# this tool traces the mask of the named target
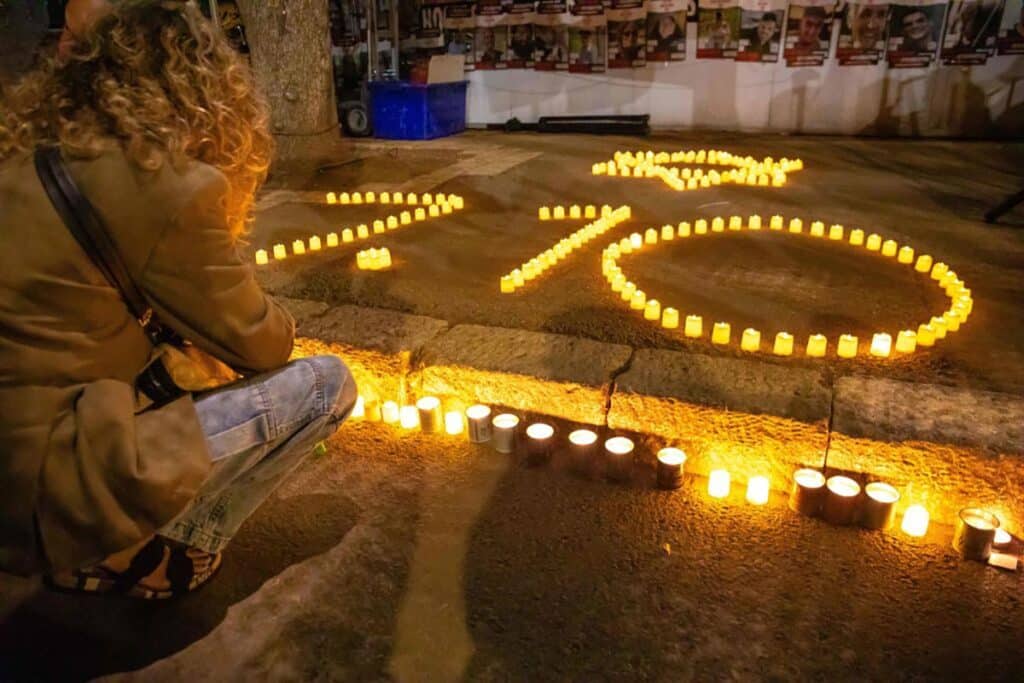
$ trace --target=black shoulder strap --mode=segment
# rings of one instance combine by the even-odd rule
[[[130,311],[145,328],[151,315],[151,310],[141,292],[136,285],[94,208],[81,192],[71,177],[58,147],[39,147],[34,154],[35,167],[40,180],[51,202],[70,232],[112,285],[120,291]]]

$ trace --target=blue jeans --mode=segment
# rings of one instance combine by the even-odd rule
[[[312,452],[316,444],[333,434],[350,413],[357,398],[356,385],[345,365],[335,356],[317,356],[297,360],[278,370],[233,384],[196,397],[195,405],[214,464],[210,474],[193,501],[158,534],[211,553],[221,551],[244,522],[289,474]]]

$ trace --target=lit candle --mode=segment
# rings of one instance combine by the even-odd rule
[[[857,499],[860,492],[860,487],[858,483],[849,477],[838,475],[828,478],[826,485],[827,491],[822,510],[822,517],[831,524],[842,525],[848,525],[854,521],[857,510]]]
[[[488,406],[479,404],[469,407],[466,411],[466,415],[468,426],[468,435],[470,443],[484,443],[490,441],[492,432],[491,425],[491,410]]]
[[[806,355],[810,357],[824,357],[827,350],[827,338],[821,334],[814,334],[809,337],[806,348]]]
[[[419,412],[415,405],[405,405],[400,408],[399,419],[401,427],[408,430],[415,429],[419,424]]]
[[[683,478],[683,469],[686,459],[686,453],[680,449],[672,447],[667,447],[660,450],[657,455],[656,481],[658,488],[669,490],[680,488]]]
[[[584,217],[587,219],[593,219],[597,217],[597,211],[596,206],[592,205],[586,205],[584,212]]]
[[[443,423],[443,418],[441,406],[441,401],[436,397],[429,396],[421,398],[417,401],[416,406],[418,413],[419,424],[422,430],[427,433],[435,433],[441,431]]]
[[[365,203],[375,203],[376,199],[375,191],[369,191],[365,193]]]
[[[553,214],[553,218],[556,220],[564,220],[566,216],[564,207],[559,205],[559,206],[554,207]]]
[[[836,241],[841,241],[844,236],[844,227],[839,224],[834,224],[830,226],[828,236],[829,240]]]
[[[931,279],[938,281],[942,279],[948,271],[948,267],[945,263],[941,262],[937,262],[932,267],[930,275]]]
[[[728,344],[730,340],[731,328],[730,324],[725,322],[716,322],[714,325],[712,335],[712,344],[723,345]]]
[[[389,230],[396,229],[399,225],[399,219],[394,216],[389,216],[386,220],[386,225]]]
[[[643,237],[638,233],[632,233],[629,238],[629,242],[630,246],[633,250],[637,250],[642,248],[643,244]]]
[[[864,244],[865,236],[863,229],[855,229],[851,231],[849,239],[849,244],[853,246],[861,246]]]
[[[421,206],[420,208],[416,208],[414,213],[414,217],[416,221],[420,221],[425,220],[426,216],[425,210]]]
[[[848,334],[844,334],[840,336],[837,346],[837,356],[846,359],[850,359],[856,356],[858,348],[858,337]]]
[[[959,552],[962,559],[986,562],[990,556],[995,535],[1000,523],[997,517],[990,512],[977,508],[966,508],[959,512],[957,525],[952,544],[954,549]]]
[[[449,435],[455,436],[461,434],[464,428],[464,421],[462,411],[450,411],[445,414],[444,423],[445,421],[445,432]]]
[[[717,469],[710,472],[708,483],[708,493],[712,498],[721,499],[725,498],[729,495],[730,489],[730,475],[728,471],[723,469]]]
[[[646,294],[641,290],[636,290],[633,294],[630,300],[630,307],[634,310],[644,310],[646,306]]]
[[[326,239],[327,247],[332,248],[339,246],[339,238],[337,233],[332,232],[327,235]]]
[[[764,476],[754,476],[748,482],[746,500],[753,505],[763,505],[768,502],[770,494],[770,483],[768,478]]]
[[[679,222],[677,229],[677,236],[682,238],[689,237],[691,233],[691,226],[689,222]]]
[[[463,196],[451,195],[449,201],[456,210],[462,210],[465,205]]]
[[[863,507],[861,517],[861,525],[865,528],[875,530],[887,529],[892,526],[895,514],[895,505],[899,498],[899,492],[889,484],[881,482],[871,482],[865,488],[866,497],[863,502]]]
[[[500,279],[500,293],[514,293],[516,288],[513,278],[510,276],[502,276]]]
[[[353,192],[351,198],[352,204],[362,204],[363,200],[362,196],[360,192]]]
[[[402,211],[399,217],[400,223],[402,225],[407,225],[411,224],[412,220],[412,214],[408,211]]]
[[[644,238],[644,243],[649,244],[657,244],[658,240],[658,231],[653,228],[650,228],[645,231]]]
[[[815,516],[820,512],[825,494],[825,478],[821,472],[813,469],[804,468],[796,471],[794,475],[793,485],[790,493],[789,506],[794,511],[807,516]]]
[[[995,535],[993,541],[993,546],[995,547],[1004,548],[1010,544],[1013,539],[1009,533],[1002,528],[996,528]]]
[[[792,335],[787,332],[778,332],[775,338],[773,349],[773,354],[781,356],[788,356],[792,355],[794,346],[794,339]]]
[[[882,240],[880,236],[876,234],[872,234],[868,236],[866,243],[866,248],[870,251],[879,251],[882,244]]]
[[[912,330],[903,330],[898,333],[895,350],[898,352],[907,354],[912,353],[916,350],[917,340],[917,334]]]
[[[256,251],[255,256],[255,261],[257,265],[266,265],[269,261],[268,254],[266,250],[261,249]]]
[[[406,203],[409,205],[416,205],[420,202],[416,194],[411,192],[406,195]]]
[[[757,231],[761,229],[762,225],[761,215],[751,215],[748,219],[748,229],[752,231]]]
[[[399,422],[400,418],[400,410],[398,404],[393,401],[385,401],[381,407],[381,417],[383,422],[387,424],[395,424]]]
[[[337,204],[338,201],[336,193],[332,192],[328,192],[326,195],[326,200],[328,204],[332,205]]]
[[[636,291],[636,285],[628,280],[623,286],[620,296],[623,301],[631,302],[633,295]]]
[[[633,441],[625,437],[613,437],[605,441],[606,477],[613,481],[624,481],[630,478],[632,471],[634,445]]]
[[[492,433],[491,438],[493,447],[497,452],[507,454],[512,453],[515,449],[515,440],[516,430],[520,421],[518,417],[508,413],[495,416],[492,421]]]
[[[292,246],[292,250],[295,255],[300,255],[305,254],[305,243],[301,240],[294,240]]]
[[[346,205],[351,202],[350,195],[346,192],[342,192],[339,197],[339,203]]]
[[[728,227],[730,231],[738,231],[742,229],[742,217],[735,215],[731,216],[730,215]]]
[[[794,234],[798,234],[802,232],[803,227],[802,220],[798,218],[794,218],[790,220],[789,227],[789,232]]]
[[[553,442],[554,429],[551,425],[543,423],[535,423],[528,426],[526,430],[526,463],[532,465],[541,465],[550,459]]]
[[[936,339],[944,339],[947,335],[947,327],[945,321],[942,317],[932,317],[929,324],[934,328]]]
[[[287,255],[286,248],[284,244],[275,244],[273,247],[273,255],[275,260],[284,260]]]
[[[756,352],[760,350],[761,336],[760,331],[752,328],[746,328],[742,334],[741,343],[741,349],[750,352]]]
[[[694,233],[700,235],[706,234],[708,231],[707,221],[704,219],[698,219],[694,225]]]
[[[428,215],[431,217],[436,217],[440,215],[441,211],[440,206],[435,204],[430,206],[428,210]]]
[[[725,228],[725,223],[723,217],[715,217],[712,221],[712,232],[724,232]]]
[[[772,215],[770,222],[770,230],[783,230],[784,221],[783,217],[779,215]]]
[[[670,307],[663,308],[661,323],[662,327],[666,329],[677,329],[679,325],[679,313],[677,309]]]
[[[541,221],[546,221],[551,219],[551,212],[550,208],[546,206],[543,206],[539,208],[538,216]]]
[[[891,335],[887,333],[874,333],[870,349],[870,354],[875,357],[886,358],[890,355],[892,343]]]
[[[825,232],[825,227],[822,221],[814,221],[811,225],[810,231],[810,235],[816,237],[820,237],[824,236]]]
[[[919,505],[912,505],[905,510],[901,525],[902,532],[912,537],[923,537],[927,532],[929,524],[929,513],[925,508]]]
[[[350,418],[356,420],[365,418],[365,398],[359,394],[350,414]]]
[[[702,317],[698,315],[687,315],[685,323],[684,332],[685,336],[692,338],[698,338],[702,336]]]
[[[652,321],[657,321],[661,319],[661,306],[659,300],[653,299],[646,302],[644,309],[644,319]]]
[[[673,225],[666,225],[662,226],[661,233],[661,239],[665,241],[669,241],[674,239],[675,235],[675,229]]]
[[[897,255],[898,245],[894,240],[886,240],[882,246],[881,252],[883,256],[888,257],[892,257]]]
[[[385,191],[380,193],[379,198],[379,202],[382,204],[391,204],[391,197],[390,193]]]
[[[927,347],[933,347],[936,339],[935,328],[930,323],[920,324],[917,331],[917,337],[916,341],[918,346]]]
[[[578,219],[582,218],[582,208],[578,205],[572,205],[569,209],[569,217],[572,219]]]
[[[904,246],[899,249],[897,261],[902,264],[909,264],[913,263],[915,254],[914,249],[908,246]]]
[[[579,429],[570,433],[569,438],[570,463],[573,470],[581,474],[589,474],[592,467],[598,436],[594,431],[587,429]]]
[[[962,320],[960,314],[955,311],[947,311],[942,316],[948,331],[955,332],[959,330]]]
[[[357,228],[356,233],[359,239],[367,239],[369,236],[369,230],[367,224],[360,224]]]

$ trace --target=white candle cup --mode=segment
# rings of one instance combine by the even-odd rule
[[[683,469],[687,456],[683,450],[672,447],[668,447],[660,450],[657,456],[656,480],[658,488],[669,490],[677,489],[681,486],[683,479]]]
[[[958,551],[962,559],[986,563],[991,553],[996,531],[1000,524],[998,518],[990,512],[977,508],[966,508],[959,512],[957,525],[952,544],[954,549]]]
[[[873,336],[870,350],[870,354],[875,357],[886,358],[890,356],[892,344],[892,339],[890,335],[886,333],[877,333]]]
[[[526,462],[530,465],[540,465],[549,462],[553,446],[555,429],[550,425],[545,423],[535,423],[528,426],[526,430],[525,448]]]
[[[448,411],[445,415],[445,431],[448,435],[455,436],[462,434],[464,427],[464,417],[462,411]]]
[[[401,406],[399,414],[400,416],[400,424],[403,429],[410,430],[416,429],[420,423],[419,410],[413,405]]]
[[[858,500],[861,488],[857,482],[846,476],[838,475],[827,478],[826,487],[826,494],[822,510],[822,516],[827,522],[837,525],[849,525],[855,521],[858,507]]]
[[[928,511],[922,505],[912,505],[905,510],[901,525],[902,531],[909,536],[917,538],[924,537],[928,529],[930,518]]]
[[[513,453],[515,449],[516,437],[516,432],[520,421],[518,417],[508,413],[495,416],[492,421],[492,446],[497,452],[507,454]]]
[[[731,486],[730,475],[728,471],[723,469],[717,469],[710,472],[708,483],[708,493],[712,498],[721,499],[728,497]]]
[[[1000,548],[1005,548],[1009,546],[1013,539],[1013,537],[1004,529],[1000,527],[996,529],[993,541],[993,547]]]
[[[899,499],[899,493],[892,485],[882,482],[871,482],[865,488],[865,497],[863,503],[861,515],[861,526],[867,529],[876,530],[883,530],[891,527],[895,517],[895,505]]]
[[[580,474],[589,474],[593,466],[594,458],[597,448],[598,435],[594,431],[587,429],[579,429],[570,433],[568,438],[569,444],[570,463],[572,470]]]
[[[807,516],[815,516],[819,514],[825,495],[825,486],[826,480],[823,474],[815,469],[803,468],[795,472],[789,500],[789,507],[794,511]]]
[[[485,443],[491,440],[492,435],[491,414],[491,410],[488,406],[479,404],[470,407],[466,411],[466,415],[469,440],[472,443]]]
[[[612,437],[605,442],[605,457],[606,465],[605,470],[607,478],[612,481],[625,481],[631,478],[634,454],[634,442],[626,437]]]
[[[417,401],[416,406],[418,413],[420,427],[423,432],[428,433],[436,433],[441,431],[443,427],[443,417],[440,400],[432,396],[427,396],[422,398]]]
[[[400,419],[400,410],[398,404],[393,401],[385,401],[381,407],[381,417],[383,422],[390,425],[397,424]]]
[[[768,478],[764,476],[755,476],[750,479],[747,486],[746,499],[750,504],[757,505],[764,505],[768,503],[770,495],[770,482]]]

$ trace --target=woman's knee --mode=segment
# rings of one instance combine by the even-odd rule
[[[322,408],[323,416],[333,418],[339,421],[347,417],[351,412],[356,402],[358,395],[358,390],[355,382],[349,370],[339,357],[332,355],[321,355],[308,357],[299,361],[309,364],[317,377],[319,386],[323,399]]]

